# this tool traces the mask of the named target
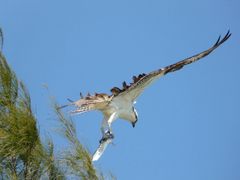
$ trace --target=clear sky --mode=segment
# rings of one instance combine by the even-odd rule
[[[140,73],[147,72],[160,68],[197,53],[210,47],[217,39],[220,34],[224,35],[230,28],[233,36],[213,53],[199,62],[192,64],[177,72],[168,75],[155,82],[138,100],[136,106],[139,116],[139,120],[134,129],[126,121],[118,120],[113,124],[113,130],[115,135],[114,146],[110,146],[100,160],[94,164],[106,172],[110,171],[120,180],[134,179],[143,180],[147,179],[180,180],[240,180],[240,60],[238,54],[240,50],[240,22],[240,0],[203,0],[199,1],[187,0],[94,0],[75,0],[69,1],[49,0],[24,0],[18,1],[10,0],[6,1],[0,0],[0,25],[4,32],[5,41],[3,51],[9,63],[15,71],[20,79],[24,81],[31,94],[33,110],[39,122],[39,128],[43,138],[47,133],[51,135],[58,150],[62,149],[66,142],[55,133],[57,126],[49,102],[49,94],[42,85],[47,84],[51,95],[55,96],[59,103],[66,104],[68,98],[75,100],[79,98],[79,92],[103,92],[108,93],[113,86],[120,86],[123,81],[131,82],[131,77]],[[91,152],[95,151],[101,136],[99,128],[102,120],[102,115],[98,111],[74,117],[79,139],[88,147]]]

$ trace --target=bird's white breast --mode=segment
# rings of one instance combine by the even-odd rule
[[[132,120],[133,116],[133,103],[130,101],[126,99],[119,97],[117,97],[113,99],[109,106],[110,106],[112,110],[113,108],[116,113],[117,111],[118,116],[123,119],[130,120]]]

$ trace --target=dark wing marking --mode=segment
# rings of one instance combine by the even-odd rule
[[[122,90],[116,87],[112,89],[116,90],[118,91],[114,91],[113,95],[115,96],[114,98],[126,96],[123,98],[131,99],[129,100],[134,101],[149,84],[153,82],[153,81],[166,74],[172,72],[179,70],[184,66],[188,64],[192,63],[208,55],[209,54],[227,40],[231,35],[230,31],[228,31],[226,35],[221,39],[221,35],[216,42],[211,48],[193,56],[173,64],[160,69],[149,73],[150,74],[142,74],[137,77],[135,75],[133,78],[134,82],[129,85],[131,86],[127,86],[124,82],[124,88]]]

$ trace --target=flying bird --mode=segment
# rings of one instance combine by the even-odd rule
[[[70,104],[60,107],[61,108],[71,105],[75,106],[77,108],[71,112],[71,114],[78,114],[94,110],[98,110],[102,112],[104,117],[102,123],[101,130],[103,137],[99,142],[103,142],[113,137],[113,132],[112,134],[111,124],[118,118],[126,120],[131,123],[134,128],[138,120],[138,114],[134,106],[136,100],[141,93],[153,82],[159,78],[171,72],[174,72],[181,69],[186,65],[190,64],[208,55],[226,41],[231,35],[229,30],[226,35],[221,39],[220,35],[218,39],[214,45],[208,49],[191,57],[185,59],[173,64],[157,70],[151,72],[147,74],[143,73],[137,76],[133,76],[133,80],[129,85],[124,81],[121,88],[117,87],[112,87],[110,95],[102,93],[96,93],[93,95],[88,94],[85,98],[80,92],[80,100],[75,101],[71,101]]]

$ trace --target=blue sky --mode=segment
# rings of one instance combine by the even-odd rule
[[[188,66],[182,70],[165,76],[148,88],[138,100],[136,106],[139,116],[139,120],[134,129],[126,121],[118,120],[113,124],[113,130],[115,135],[114,146],[110,146],[100,160],[94,164],[106,172],[110,171],[119,179],[126,179],[203,180],[236,180],[240,179],[240,94],[239,70],[240,62],[238,55],[240,51],[239,41],[240,37],[239,11],[240,3],[236,0],[206,0],[196,1],[184,0],[180,1],[176,0],[124,0],[118,1],[112,0],[92,1],[80,0],[64,1],[48,0],[34,1],[27,0],[17,1],[6,1],[0,0],[1,7],[0,16],[0,25],[5,33],[4,54],[20,79],[24,81],[30,91],[33,109],[39,122],[39,128],[43,138],[47,133],[51,135],[58,150],[66,146],[66,142],[55,132],[57,125],[50,106],[49,94],[42,85],[47,84],[51,95],[55,96],[59,103],[65,104],[68,98],[75,100],[79,98],[79,92],[103,92],[108,93],[113,86],[120,86],[123,81],[130,82],[133,75],[154,70],[195,54],[210,47],[216,40],[220,34],[224,35],[229,28],[232,33],[232,37],[214,52],[203,60]],[[73,117],[78,133],[79,138],[93,153],[96,148],[101,135],[99,130],[102,119],[101,113],[93,112]]]

